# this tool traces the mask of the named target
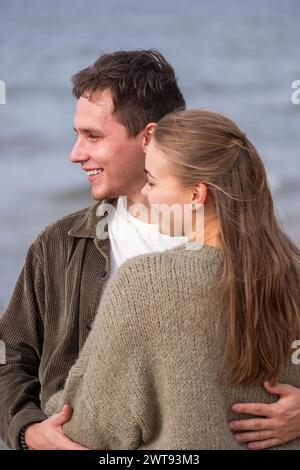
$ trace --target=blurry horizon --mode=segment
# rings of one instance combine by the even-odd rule
[[[254,0],[246,3],[239,0],[182,1],[176,0],[153,1],[149,4],[135,0],[71,0],[61,2],[57,0],[2,0],[0,24],[0,115],[1,125],[0,180],[1,194],[0,217],[1,222],[0,245],[0,313],[8,302],[25,258],[27,249],[42,228],[64,215],[94,203],[89,196],[89,184],[79,167],[70,163],[68,159],[75,137],[73,131],[73,117],[75,101],[71,94],[71,76],[79,70],[92,64],[102,52],[147,48],[158,48],[174,67],[189,108],[202,107],[221,112],[234,119],[256,146],[265,163],[278,214],[287,232],[300,245],[300,170],[298,160],[300,141],[300,106],[292,103],[292,82],[300,79],[300,62],[299,58],[300,30],[299,26],[300,4],[297,0]],[[2,104],[5,83],[6,104]]]
[[[71,93],[71,76],[79,70],[93,63],[102,51],[107,52],[124,49],[158,48],[175,68],[188,108],[203,107],[224,113],[234,119],[256,146],[265,163],[279,216],[288,233],[296,243],[300,243],[299,215],[300,171],[298,162],[300,106],[291,103],[292,82],[300,78],[299,52],[300,30],[298,23],[300,4],[297,0],[280,1],[276,0],[245,2],[230,0],[225,3],[220,0],[182,3],[178,0],[152,1],[149,6],[135,0],[121,1],[113,0],[84,2],[80,0],[60,2],[56,0],[32,1],[18,0],[11,2],[5,0],[1,3],[0,36],[0,79],[6,83],[6,105],[0,105],[1,135],[0,169],[1,199],[0,213],[1,223],[0,246],[0,311],[7,304],[30,244],[44,226],[64,215],[93,203],[89,195],[89,185],[78,166],[71,164],[68,159],[75,137],[72,129],[75,101]]]

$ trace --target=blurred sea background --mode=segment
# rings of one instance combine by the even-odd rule
[[[44,226],[62,216],[93,203],[89,195],[89,184],[79,167],[70,163],[67,157],[76,138],[72,129],[75,101],[71,94],[70,77],[79,70],[93,63],[100,53],[124,49],[156,48],[162,51],[175,69],[188,106],[209,108],[231,116],[255,143],[266,165],[278,215],[285,228],[295,242],[300,245],[300,168],[299,161],[300,139],[300,106],[292,103],[292,82],[300,79],[300,2],[296,0],[253,0],[249,3],[238,0],[153,0],[149,3],[133,0],[64,0],[0,0],[0,79],[6,83],[6,104],[0,104],[0,312],[4,309],[10,297],[30,243]]]

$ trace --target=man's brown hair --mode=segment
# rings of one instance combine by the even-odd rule
[[[121,51],[101,55],[93,65],[82,70],[73,76],[73,93],[76,98],[85,97],[92,101],[105,90],[110,91],[114,105],[115,117],[126,127],[129,136],[135,137],[150,122],[157,122],[166,114],[185,108],[185,101],[178,86],[174,70],[159,51],[152,49],[147,50]]]

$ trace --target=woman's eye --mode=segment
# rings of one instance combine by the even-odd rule
[[[147,183],[149,187],[153,187],[154,186],[153,183],[152,184],[149,180]]]

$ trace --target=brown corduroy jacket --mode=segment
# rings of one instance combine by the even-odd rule
[[[6,345],[6,363],[0,366],[0,436],[10,448],[19,449],[19,433],[25,425],[47,419],[41,409],[51,395],[63,387],[70,368],[74,364],[91,328],[104,287],[109,275],[109,239],[99,239],[96,235],[97,224],[105,214],[106,204],[114,204],[114,200],[104,200],[101,204],[102,217],[98,217],[96,213],[99,203],[94,206],[69,215],[46,227],[38,236],[29,248],[25,262],[10,301],[0,320],[0,338]]]

